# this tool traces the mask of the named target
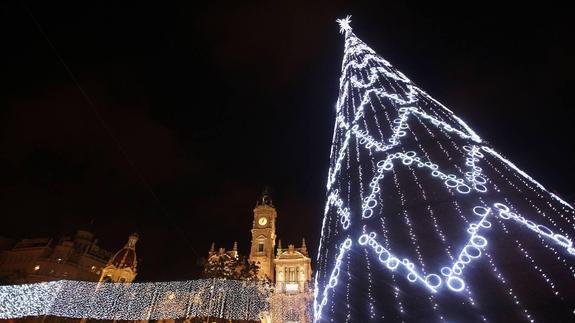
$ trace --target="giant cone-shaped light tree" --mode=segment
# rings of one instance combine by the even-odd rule
[[[430,96],[359,39],[351,30],[349,17],[338,21],[345,36],[345,46],[327,186],[327,199],[320,243],[314,307],[316,321],[355,322],[380,321],[454,322],[497,321],[556,321],[560,319],[575,319],[575,252],[572,239],[575,235],[575,220],[573,207],[548,190],[497,151],[450,110]]]

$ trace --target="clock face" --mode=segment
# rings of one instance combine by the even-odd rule
[[[260,217],[258,221],[259,225],[263,225],[262,226],[266,224],[267,222],[267,218],[264,217]]]

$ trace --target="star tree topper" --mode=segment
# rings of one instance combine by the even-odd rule
[[[340,28],[340,33],[343,34],[347,32],[351,32],[352,30],[350,23],[351,23],[351,15],[349,15],[342,19],[338,19],[335,21],[339,24]]]

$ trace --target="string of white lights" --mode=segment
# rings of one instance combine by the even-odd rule
[[[352,245],[352,240],[348,238],[341,244],[338,255],[337,254],[335,265],[331,273],[327,286],[323,291],[321,297],[321,299],[318,303],[317,293],[314,302],[314,320],[320,320],[323,307],[327,304],[329,289],[335,288],[338,282],[338,278],[340,274],[340,269],[343,259],[344,255],[349,251]],[[316,287],[316,294],[317,292],[317,275],[316,277],[315,285]]]
[[[510,161],[502,156],[493,149],[486,146],[482,146],[482,150],[483,150],[498,158],[518,173],[534,184],[540,189],[547,192],[551,197],[570,209],[574,209],[574,207],[570,204],[555,194],[549,191],[541,184],[534,179],[516,166]]]
[[[370,246],[378,256],[379,261],[389,269],[394,271],[400,267],[407,271],[406,278],[411,282],[420,282],[432,292],[437,292],[444,279],[448,288],[453,291],[460,292],[465,288],[465,283],[461,276],[466,265],[472,261],[480,257],[483,249],[487,246],[488,240],[483,236],[478,234],[478,231],[483,228],[490,228],[492,223],[487,220],[487,216],[491,213],[491,209],[481,206],[475,206],[472,212],[482,218],[477,222],[471,223],[466,231],[470,234],[469,240],[463,247],[456,260],[451,266],[441,267],[440,274],[446,277],[443,279],[437,274],[422,275],[415,267],[414,263],[410,260],[406,258],[400,259],[388,250],[376,240],[376,233],[362,234],[358,240],[359,245],[366,246]],[[571,254],[575,254],[572,241],[566,237],[555,233],[551,230],[543,225],[537,224],[521,216],[511,212],[506,205],[499,203],[494,203],[494,208],[498,210],[498,214],[500,218],[506,220],[513,219],[518,223],[526,226],[537,233],[550,239],[560,246],[564,247]]]
[[[0,319],[10,319],[45,315],[72,318],[86,318],[102,320],[144,320],[209,317],[236,320],[259,320],[260,312],[269,311],[269,290],[260,282],[217,279],[203,279],[199,280],[163,282],[133,283],[129,284],[103,283],[64,280],[32,284],[0,286]]]

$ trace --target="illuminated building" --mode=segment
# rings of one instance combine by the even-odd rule
[[[272,322],[311,322],[313,314],[312,301],[313,303],[313,293],[311,283],[312,276],[311,263],[306,246],[305,239],[302,239],[301,247],[297,248],[292,244],[288,245],[288,248],[283,249],[281,245],[281,240],[279,241],[276,256],[274,260],[275,276],[275,290],[271,297],[270,304],[272,314],[271,316]]]
[[[289,245],[288,248],[282,249],[280,240],[277,251],[276,259],[274,259],[275,275],[275,291],[289,294],[294,293],[300,293],[309,289],[309,282],[311,282],[311,260],[308,254],[305,239],[303,239],[300,248],[296,248],[293,244]]]
[[[275,277],[273,263],[276,240],[276,225],[277,213],[270,196],[267,192],[263,192],[261,199],[257,201],[256,206],[253,211],[254,217],[251,232],[252,236],[249,260],[255,263],[259,266],[259,274],[260,278],[266,277],[273,281]]]
[[[278,217],[276,209],[268,192],[264,191],[253,210],[253,219],[251,233],[252,237],[248,262],[255,263],[259,268],[257,273],[258,279],[270,281],[275,288],[270,300],[271,313],[264,314],[263,321],[284,322],[309,322],[311,318],[311,306],[313,299],[313,293],[311,284],[312,276],[311,261],[304,238],[299,249],[292,244],[283,249],[279,240],[276,249],[276,222]],[[230,252],[223,248],[216,249],[213,243],[208,254],[208,264],[223,261],[240,258],[235,242],[233,248]]]
[[[130,283],[134,280],[137,274],[137,259],[135,250],[135,246],[138,240],[139,236],[137,233],[133,233],[129,237],[128,241],[124,247],[111,257],[107,264],[102,270],[99,282]]]
[[[19,241],[11,248],[0,253],[0,279],[6,283],[16,284],[42,282],[65,279],[71,280],[98,281],[102,271],[113,253],[100,247],[93,234],[84,230],[78,230],[72,239],[67,237],[62,238],[56,244],[52,238],[44,238],[24,239]]]

